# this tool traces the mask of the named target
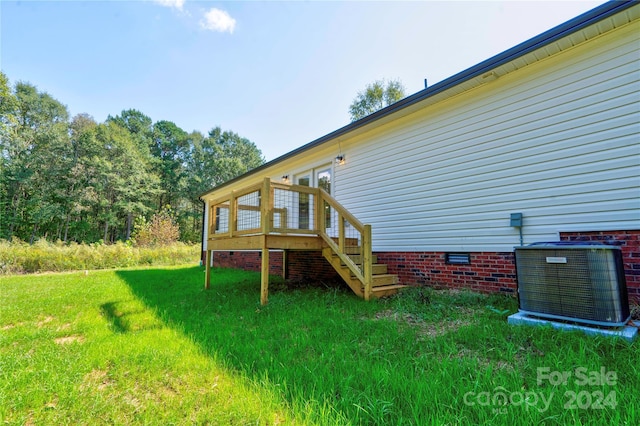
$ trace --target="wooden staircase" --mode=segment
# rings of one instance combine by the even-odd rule
[[[366,300],[392,295],[405,286],[399,284],[398,276],[387,273],[387,265],[377,263],[377,258],[373,253],[371,225],[363,224],[323,189],[273,182],[268,177],[244,188],[231,191],[207,202],[208,208],[208,228],[205,287],[209,289],[211,272],[211,253],[215,250],[261,250],[261,304],[267,304],[270,267],[269,262],[269,250],[283,250],[283,276],[286,276],[287,265],[286,254],[288,250],[322,250],[323,256],[339,274],[356,295]],[[307,212],[306,221],[300,220],[302,200],[306,203],[303,210]]]
[[[397,275],[387,273],[387,265],[378,263],[377,255],[372,255],[372,279],[371,296],[377,298],[389,296],[396,294],[402,288],[407,286],[399,284],[399,280]],[[328,247],[322,250],[323,257],[330,263],[356,295],[365,299],[365,287],[363,282],[357,277],[340,257],[332,248]],[[352,251],[354,254],[348,254],[349,257],[357,266],[362,267],[362,256],[358,254],[361,248],[355,247],[346,251]]]

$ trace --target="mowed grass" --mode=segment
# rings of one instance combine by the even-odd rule
[[[292,287],[281,283],[272,285],[268,306],[259,306],[259,274],[233,270],[213,270],[211,290],[202,290],[204,273],[201,267],[175,267],[162,269],[128,270],[0,278],[0,415],[7,424],[323,424],[327,425],[474,424],[640,424],[640,374],[638,346],[621,340],[538,328],[508,326],[506,316],[518,308],[515,300],[505,297],[414,288],[394,298],[366,303],[339,286]],[[555,378],[569,375],[564,382]]]
[[[121,274],[136,274],[149,289],[161,292],[174,286],[201,288],[199,268],[174,269],[125,272],[106,271],[5,277],[0,279],[1,304],[0,309],[0,421],[9,424],[201,424],[209,422],[217,424],[273,424],[287,421],[291,418],[275,392],[252,383],[252,379],[226,367],[215,351],[207,351],[198,342],[168,321],[161,311],[142,302]],[[174,302],[191,304],[187,298]]]

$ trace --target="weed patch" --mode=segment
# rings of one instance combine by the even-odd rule
[[[154,247],[138,247],[120,242],[109,245],[99,244],[53,243],[41,239],[32,245],[20,241],[10,242],[0,239],[0,275],[22,274],[27,273],[72,271],[130,267],[139,266],[197,264],[200,254],[200,245],[189,245],[181,243]]]

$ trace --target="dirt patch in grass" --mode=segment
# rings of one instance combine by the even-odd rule
[[[64,324],[63,324],[57,328],[57,331],[62,331],[69,330],[71,328],[72,324],[70,323],[66,323]]]
[[[123,398],[123,401],[127,404],[133,407],[134,411],[137,412],[143,407],[143,403],[137,398],[131,395],[126,394]]]
[[[164,386],[159,386],[157,393],[161,398],[172,398],[177,396],[178,394],[177,390],[172,387],[173,386],[167,385],[162,385]]]
[[[41,328],[52,322],[55,318],[52,316],[48,316],[36,323],[37,328]]]
[[[458,360],[474,360],[481,369],[489,369],[492,371],[504,371],[513,372],[516,370],[516,366],[512,363],[501,359],[495,359],[485,356],[477,350],[470,349],[466,347],[460,347],[458,351],[450,354],[445,358],[441,358],[439,359]]]
[[[476,323],[472,316],[472,312],[470,309],[468,313],[469,318],[452,320],[446,320],[435,323],[428,322],[418,316],[408,313],[400,313],[389,309],[377,313],[374,317],[375,320],[390,320],[413,327],[418,328],[420,337],[425,338],[433,338],[455,331],[464,326],[471,325]]]
[[[108,376],[108,371],[99,369],[95,369],[83,376],[83,381],[80,389],[85,389],[92,388],[101,391],[105,389],[109,386],[113,384],[113,382]]]
[[[538,357],[545,357],[545,352],[541,350],[533,343],[531,339],[526,339],[519,347],[517,352],[515,356],[517,360],[523,359],[526,354],[529,354]]]
[[[53,410],[57,408],[58,404],[58,399],[59,398],[55,397],[53,399],[45,404],[44,408],[49,410]]]
[[[59,345],[65,345],[75,343],[81,343],[85,340],[83,336],[79,335],[71,335],[69,336],[65,336],[54,339],[54,342]]]

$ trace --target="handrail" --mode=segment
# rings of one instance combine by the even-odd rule
[[[210,202],[210,225],[209,239],[224,238],[246,235],[268,235],[274,233],[279,235],[296,234],[313,234],[322,238],[325,243],[358,280],[363,283],[365,300],[370,300],[373,278],[372,274],[373,264],[371,237],[371,226],[363,224],[333,197],[323,189],[297,185],[289,185],[271,181],[268,177],[263,181],[232,192],[228,195]],[[225,209],[226,229],[220,225],[221,209]],[[353,254],[359,257],[359,263],[352,258]]]
[[[342,215],[352,226],[356,227],[359,231],[363,231],[365,226],[343,206],[334,198],[323,189],[319,188],[316,188],[319,192],[322,200],[328,203]]]
[[[366,301],[370,297],[373,278],[372,277],[372,263],[371,230],[370,225],[364,225],[343,206],[329,194],[325,190],[318,188],[321,204],[326,203],[337,212],[338,224],[338,244],[336,244],[332,237],[326,233],[326,230],[321,226],[318,232],[325,242],[358,279],[364,284],[364,294]],[[360,234],[362,243],[360,247],[361,266],[360,267],[351,259],[346,251],[344,220]],[[321,216],[320,223],[324,223],[324,214]],[[325,209],[320,209],[323,213]]]

